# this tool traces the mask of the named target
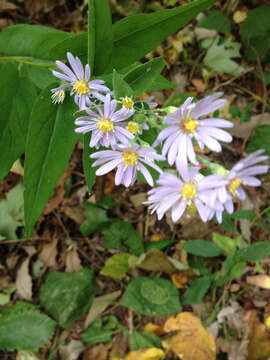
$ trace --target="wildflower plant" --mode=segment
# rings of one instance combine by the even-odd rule
[[[167,210],[172,212],[173,220],[177,222],[183,212],[195,206],[203,221],[212,219],[215,214],[221,222],[223,211],[232,212],[234,201],[244,199],[243,185],[258,186],[260,181],[254,177],[268,171],[268,165],[260,165],[266,158],[260,151],[235,165],[225,177],[213,173],[205,177],[201,173],[201,161],[197,153],[197,148],[220,152],[224,143],[232,141],[232,137],[227,130],[234,125],[230,121],[212,115],[226,104],[222,93],[208,94],[196,101],[190,96],[180,107],[173,109],[160,109],[152,97],[145,98],[143,94],[155,89],[169,88],[175,86],[159,75],[165,64],[163,58],[155,58],[147,62],[141,63],[142,58],[164,40],[199,13],[213,4],[215,0],[200,0],[172,9],[147,14],[131,16],[112,24],[108,0],[88,0],[88,32],[75,35],[45,27],[21,24],[6,28],[0,35],[1,89],[10,89],[3,93],[0,100],[2,112],[0,154],[0,179],[5,176],[16,159],[25,153],[24,195],[26,236],[30,236],[36,221],[50,197],[57,182],[66,167],[76,142],[80,139],[84,144],[83,167],[90,192],[96,176],[115,170],[115,183],[128,187],[134,184],[139,172],[153,189],[149,191],[148,205],[161,218]]]

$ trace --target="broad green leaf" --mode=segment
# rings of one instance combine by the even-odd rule
[[[215,71],[227,74],[236,75],[243,73],[246,70],[236,62],[231,59],[241,57],[240,51],[241,43],[233,42],[228,39],[221,43],[220,37],[217,37],[210,48],[209,46],[213,39],[207,39],[202,41],[202,48],[208,48],[206,55],[203,60],[204,64]]]
[[[237,279],[241,278],[242,274],[243,276],[243,271],[246,266],[246,262],[240,262],[236,264],[235,263],[231,270],[230,276],[233,280],[235,278]]]
[[[101,318],[97,319],[82,333],[81,338],[84,343],[88,346],[92,346],[96,344],[107,343],[111,341],[114,335],[120,331],[121,327],[116,317],[112,315],[111,315]]]
[[[113,89],[114,95],[116,99],[121,99],[119,98],[127,96],[129,97],[133,97],[134,93],[132,89],[128,83],[123,79],[123,76],[116,72],[118,71],[114,70],[113,73]]]
[[[68,38],[72,36],[70,33],[64,32],[48,27],[36,25],[19,24],[5,28],[0,34],[0,51],[3,55],[14,56],[30,56],[35,58],[46,59],[51,59],[50,54],[50,49],[55,46],[59,43]]]
[[[4,65],[0,70],[0,86],[3,90],[0,99],[1,114],[0,121],[0,182],[8,172],[17,158],[21,156],[25,149],[25,144],[28,128],[30,113],[37,95],[33,83],[26,78],[20,78],[16,65],[8,63]]]
[[[59,43],[55,46],[50,49],[49,54],[50,59],[55,60],[61,60],[61,59],[65,61],[67,52],[71,52],[74,56],[78,56],[83,63],[87,63],[88,62],[87,55],[87,33],[82,33],[78,34],[69,34],[72,36],[70,36]]]
[[[190,240],[186,242],[180,247],[186,251],[191,254],[203,257],[215,257],[220,255],[223,253],[222,251],[218,246],[211,242],[203,240]]]
[[[55,326],[55,322],[46,315],[40,312],[34,305],[21,302],[17,302],[16,304],[11,306],[4,310],[0,319],[0,349],[7,350],[37,350],[48,342],[52,336]]]
[[[230,254],[236,251],[236,242],[231,238],[224,235],[213,232],[213,242],[221,249],[227,254]]]
[[[25,68],[25,73],[30,80],[40,89],[44,89],[54,82],[56,81],[56,79],[53,75],[51,70],[47,68],[38,66],[30,65],[23,65],[23,68]]]
[[[94,275],[93,271],[87,268],[84,268],[74,273],[53,272],[48,275],[44,284],[42,285],[40,293],[40,302],[47,312],[52,315],[55,320],[64,328],[67,328],[81,316],[88,311],[93,301],[96,290],[96,285],[94,279]]]
[[[120,299],[120,304],[130,308],[138,312],[151,317],[167,316],[179,313],[181,310],[181,306],[177,289],[169,280],[158,278],[138,277],[132,279],[131,283],[127,287],[124,296]]]
[[[143,332],[134,331],[129,337],[130,345],[131,350],[136,350],[140,349],[156,347],[158,348],[162,348],[162,344],[160,338],[154,334],[153,333]]]
[[[136,97],[140,96],[143,92],[152,90],[152,86],[162,70],[165,64],[163,58],[159,57],[160,58],[155,58],[149,61],[144,64],[139,65],[135,68],[126,74],[123,79],[128,83],[133,90]]]
[[[144,246],[145,252],[146,252],[152,249],[153,248],[160,250],[161,250],[177,242],[177,239],[170,239],[172,240],[168,240],[152,241],[144,242]]]
[[[88,186],[88,190],[90,194],[91,193],[93,185],[94,185],[96,175],[96,168],[92,167],[93,162],[94,164],[95,159],[91,159],[89,156],[97,150],[95,148],[91,148],[89,147],[91,136],[91,132],[89,132],[84,135],[83,139],[84,143],[83,154],[83,169],[85,176],[86,182]]]
[[[131,254],[125,253],[120,253],[112,256],[108,259],[106,261],[104,266],[100,272],[101,275],[108,276],[114,278],[118,278],[118,279],[122,278],[126,275],[127,271],[135,265],[136,261],[138,258],[135,256]]]
[[[25,188],[24,198],[25,204],[25,214],[26,236],[29,238],[35,223],[52,194],[56,184],[68,164],[68,161],[77,140],[77,135],[74,131],[74,125],[73,114],[78,108],[71,97],[66,98],[64,105],[56,105],[51,102],[51,94],[50,87],[42,91],[34,106],[30,120],[29,128],[26,145],[25,158],[25,174],[24,178]]]
[[[196,303],[200,302],[203,297],[211,286],[213,279],[213,275],[209,275],[211,276],[204,276],[196,280],[195,281],[187,290],[184,294],[181,299],[182,304],[187,305]]]
[[[239,250],[236,254],[238,260],[243,261],[259,261],[270,255],[270,242],[257,242],[251,245],[250,245],[243,249]]]
[[[106,210],[103,209],[93,204],[85,202],[87,203],[84,204],[86,213],[85,212],[86,218],[86,219],[84,223],[80,226],[80,230],[84,236],[87,236],[96,231],[100,231],[104,229],[105,225],[107,225],[109,221]]]
[[[108,64],[111,58],[113,46],[113,35],[111,15],[109,4],[107,0],[88,0],[89,9],[88,16],[88,62],[95,75],[98,75],[105,72]]]
[[[241,210],[237,211],[230,215],[232,218],[237,219],[245,219],[252,220],[257,216],[255,212],[251,210]]]
[[[250,153],[260,149],[263,147],[265,150],[265,155],[266,155],[270,156],[270,140],[269,142],[270,134],[270,126],[268,125],[261,125],[257,127],[256,128],[248,144],[247,148],[247,152]]]
[[[119,21],[113,25],[114,39],[114,45],[111,64],[108,67],[108,72],[114,68],[118,70],[133,63],[134,61],[139,60],[146,54],[150,52],[171,34],[175,32],[202,11],[214,4],[215,0],[200,0],[172,9],[159,11],[149,14],[141,14],[130,16]]]
[[[247,57],[249,61],[257,62],[257,56],[258,54],[262,61],[266,63],[270,60],[269,50],[270,42],[270,30],[269,26],[270,10],[270,6],[261,6],[249,11],[248,16],[240,28],[240,32],[242,39],[245,44],[247,48]]]
[[[144,251],[141,237],[138,234],[130,223],[122,221],[117,221],[112,223],[109,228],[102,232],[106,235],[105,244],[105,248],[111,248],[120,250],[124,250],[127,245],[133,253],[137,256],[141,255]]]
[[[226,13],[219,10],[210,10],[207,15],[200,20],[197,26],[202,28],[206,28],[206,29],[219,31],[222,33],[227,34],[230,32],[232,24],[232,20],[226,14]]]

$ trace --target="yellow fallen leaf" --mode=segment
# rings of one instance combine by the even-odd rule
[[[125,360],[161,360],[164,358],[165,354],[166,353],[162,350],[158,348],[148,348],[150,349],[145,349],[133,351],[129,353]]]
[[[246,11],[237,10],[233,15],[233,19],[236,24],[238,24],[242,22],[247,18],[248,14]]]
[[[155,324],[151,323],[147,323],[144,327],[143,330],[144,332],[153,333],[159,328],[159,326]]]
[[[186,274],[180,273],[174,273],[173,275],[172,273],[171,279],[174,285],[179,289],[184,289],[185,287],[185,285],[188,279]]]
[[[164,329],[166,332],[179,331],[179,333],[162,342],[164,348],[168,350],[170,349],[182,360],[216,360],[216,348],[214,338],[202,325],[200,319],[190,312],[182,312],[175,317],[171,317],[164,323]]]
[[[266,289],[270,289],[270,276],[262,274],[261,275],[251,276],[247,276],[246,279],[247,284],[253,285]]]
[[[155,242],[156,241],[160,241],[160,235],[156,233],[152,235],[150,239],[150,241]]]
[[[270,316],[268,316],[265,320],[265,325],[269,331],[270,329]]]

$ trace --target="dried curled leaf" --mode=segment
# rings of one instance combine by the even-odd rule
[[[206,329],[204,329],[199,318],[189,312],[182,312],[175,317],[171,317],[165,322],[164,327],[165,332],[179,331],[179,333],[164,341],[163,342],[163,346],[167,349],[172,349],[175,354],[182,360],[212,360],[216,359],[216,348],[214,338]]]

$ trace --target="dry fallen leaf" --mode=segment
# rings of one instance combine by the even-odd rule
[[[54,239],[54,240],[48,243],[44,243],[42,244],[42,248],[39,254],[39,258],[43,263],[46,267],[53,267],[56,265],[57,249],[57,239]]]
[[[171,349],[180,359],[185,360],[212,360],[216,359],[216,348],[214,338],[202,325],[200,319],[193,314],[189,312],[182,312],[175,317],[171,317],[165,322],[164,327],[165,332],[179,331],[179,333],[166,340],[162,342],[163,346],[167,349]]]
[[[60,353],[62,359],[67,360],[77,360],[80,354],[85,348],[85,347],[82,342],[73,339],[66,345],[60,345],[59,349],[59,353]]]
[[[266,113],[252,116],[250,121],[240,124],[240,120],[234,122],[234,127],[228,130],[233,136],[244,139],[258,126],[261,125],[270,125],[270,113],[268,112]]]
[[[260,321],[256,310],[251,310],[247,312],[245,319],[249,325],[250,329],[250,341],[248,347],[248,355],[247,360],[267,360],[270,356],[270,334],[267,330],[266,326]]]
[[[108,354],[109,351],[112,345],[110,344],[99,344],[99,345],[91,347],[92,348],[87,348],[84,352],[83,356],[83,360],[107,360]]]
[[[133,351],[129,353],[125,360],[160,360],[164,358],[165,354],[166,353],[162,350],[158,348],[153,348],[144,349]]]
[[[105,309],[121,295],[121,291],[119,290],[108,294],[98,297],[95,298],[86,318],[84,325],[84,328],[86,328],[96,319],[100,316]]]
[[[266,289],[270,289],[270,276],[263,274],[259,275],[253,276],[247,276],[246,279],[247,284],[253,285]]]
[[[146,252],[148,253],[142,256],[144,257],[140,257],[136,265],[138,267],[148,271],[159,271],[167,273],[171,273],[175,272],[175,268],[171,263],[168,258],[166,254],[165,254],[161,251],[154,248]]]
[[[205,90],[207,86],[206,82],[205,84],[201,79],[195,79],[195,78],[191,80],[192,83],[195,87],[197,91],[198,92],[200,93],[205,91]]]
[[[30,257],[28,257],[22,264],[19,269],[17,273],[16,281],[15,285],[17,294],[24,299],[30,301],[32,301],[32,279],[29,273],[29,265]]]
[[[73,250],[68,251],[66,258],[66,264],[65,271],[68,272],[75,272],[81,269],[82,268],[81,261],[79,257],[78,253],[75,249],[71,249]]]
[[[184,289],[185,287],[185,285],[188,279],[186,274],[182,273],[174,273],[173,275],[172,273],[171,279],[174,285],[179,289]]]

